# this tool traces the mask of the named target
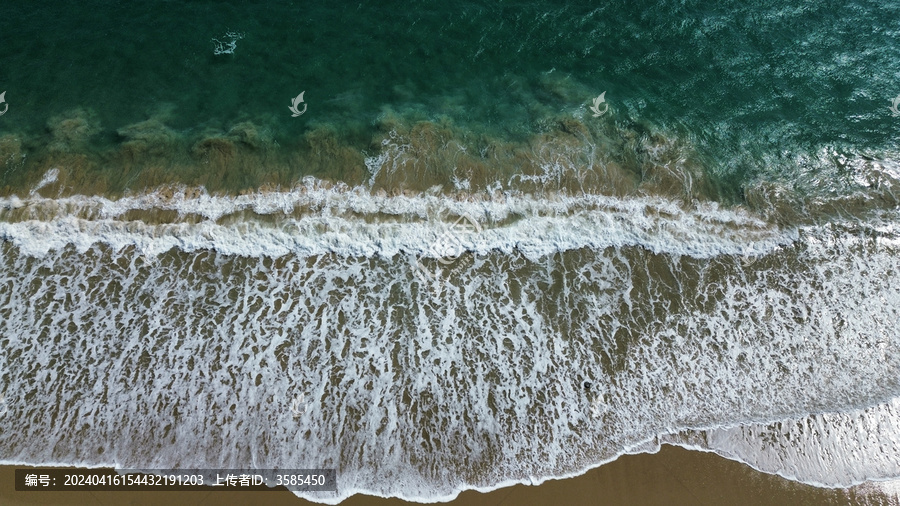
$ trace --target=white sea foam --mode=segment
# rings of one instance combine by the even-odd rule
[[[191,467],[338,468],[339,495],[306,494],[310,499],[333,503],[355,492],[428,501],[447,499],[462,491],[574,475],[626,452],[653,451],[659,435],[708,431],[703,447],[797,479],[831,485],[889,476],[893,440],[874,445],[896,428],[895,398],[900,397],[900,256],[895,218],[781,230],[743,213],[700,206],[692,210],[650,200],[623,201],[562,197],[551,203],[515,196],[475,204],[439,197],[375,197],[343,190],[173,202],[152,195],[114,202],[99,199],[45,200],[6,200],[6,213],[34,213],[3,223],[0,256],[0,388],[9,412],[0,421],[0,455],[6,462],[147,468]],[[483,231],[460,238],[468,252],[447,263],[422,259],[442,283],[436,292],[416,277],[414,265],[393,255],[418,251],[463,213],[478,219]],[[225,219],[152,225],[123,219],[129,209],[163,208]],[[819,432],[784,430],[773,421],[809,418]],[[817,465],[816,451],[847,462],[843,468]],[[761,257],[749,264],[734,256],[749,252]],[[753,443],[774,436],[774,450]],[[301,414],[292,406],[300,396],[307,404]],[[868,418],[859,434],[856,412]],[[800,441],[795,450],[779,451],[788,442]],[[236,214],[248,210],[272,219]],[[866,458],[852,457],[862,447]]]
[[[519,251],[533,259],[555,252],[581,248],[640,246],[658,253],[682,254],[705,258],[725,254],[762,255],[794,240],[797,231],[781,231],[744,211],[720,209],[716,204],[700,204],[688,211],[668,200],[645,198],[623,199],[599,196],[560,197],[549,201],[526,196],[497,195],[492,199],[476,202],[431,195],[389,197],[372,195],[362,189],[329,189],[311,180],[295,191],[232,197],[201,195],[189,198],[181,191],[168,199],[157,193],[111,200],[100,197],[72,197],[52,200],[38,197],[0,199],[0,209],[27,209],[31,219],[0,223],[0,236],[31,255],[43,255],[73,243],[81,252],[98,242],[119,249],[130,245],[151,256],[176,247],[188,251],[211,248],[226,254],[253,256],[281,256],[289,253],[304,256],[334,253],[345,255],[390,256],[404,253],[431,256],[434,250],[428,246],[450,231],[464,249],[477,253]],[[168,210],[208,218],[203,222],[154,225],[118,219],[131,210]],[[216,220],[245,211],[282,217],[274,223],[249,220],[220,224]],[[481,224],[481,234],[465,234],[448,228],[448,222],[463,215]],[[375,221],[360,220],[360,215],[372,217]],[[296,208],[315,211],[296,213]]]
[[[59,173],[59,168],[54,168],[47,171],[42,178],[34,188],[30,191],[30,195],[32,196],[36,195],[37,191],[44,187],[57,181]],[[10,206],[12,203],[10,200]]]
[[[900,477],[900,396],[865,409],[813,414],[803,417],[764,423],[752,423],[729,427],[721,427],[700,431],[686,431],[680,434],[664,436],[661,441],[713,451],[727,458],[744,462],[759,470],[817,486],[844,487],[859,484],[869,480],[890,480]]]

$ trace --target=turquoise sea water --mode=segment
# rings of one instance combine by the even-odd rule
[[[900,80],[900,2],[383,2],[375,3],[90,1],[13,3],[0,9],[0,117],[0,462],[143,468],[337,468],[339,493],[305,496],[332,504],[356,492],[435,502],[471,488],[487,489],[577,474],[629,452],[652,451],[665,442],[717,453],[796,480],[831,487],[900,477],[900,324],[900,159],[898,155]],[[294,118],[288,106],[303,92],[304,114]]]
[[[731,195],[754,178],[817,179],[813,186],[843,187],[841,159],[892,152],[900,128],[888,109],[900,74],[897,20],[900,8],[892,2],[721,2],[714,4],[699,2],[392,2],[335,4],[290,2],[85,2],[18,2],[8,6],[0,20],[3,48],[0,76],[11,109],[0,122],[0,131],[30,138],[29,150],[38,150],[49,120],[78,107],[92,112],[96,130],[90,142],[100,147],[128,140],[116,131],[157,116],[182,136],[227,130],[243,121],[251,121],[289,150],[306,131],[326,125],[354,149],[373,151],[380,119],[391,113],[404,119],[450,122],[464,142],[478,145],[479,136],[519,141],[552,128],[557,117],[575,115],[587,122],[605,122],[624,129],[638,125],[684,141],[701,153],[703,170],[724,180]],[[611,112],[604,117],[593,119],[586,108],[603,91]],[[287,106],[303,90],[309,109],[301,118],[292,118]],[[214,55],[215,39],[228,42],[228,32],[239,34],[233,54]],[[291,166],[294,177],[309,173],[309,167]]]

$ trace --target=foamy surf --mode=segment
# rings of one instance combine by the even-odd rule
[[[338,468],[338,495],[306,494],[312,500],[335,503],[355,492],[428,502],[450,499],[463,489],[481,490],[578,474],[625,453],[651,451],[660,439],[695,445],[798,480],[832,486],[891,477],[889,446],[840,444],[858,423],[895,424],[900,372],[898,229],[893,214],[783,229],[745,211],[704,204],[687,207],[657,199],[559,196],[551,200],[505,194],[479,201],[435,195],[379,196],[348,188],[325,188],[316,183],[303,190],[238,197],[148,195],[116,200],[91,197],[4,199],[0,281],[0,374],[8,414],[0,420],[0,445],[7,462],[141,468],[197,467]],[[758,446],[759,440],[794,441],[800,436],[770,428],[777,420],[808,420],[830,435],[807,434],[793,454]],[[807,463],[809,456],[862,449],[878,458],[849,459],[845,469]],[[140,217],[161,209],[175,215]],[[474,226],[455,228],[461,216]]]
[[[900,398],[896,397],[867,408],[836,412],[818,413],[791,419],[773,421],[769,423],[748,423],[732,427],[720,427],[699,431],[695,430],[664,436],[661,441],[715,452],[727,458],[744,462],[758,470],[820,487],[847,487],[869,481],[889,481],[900,478],[900,412]]]
[[[98,242],[118,250],[131,245],[150,257],[175,248],[187,251],[210,249],[229,255],[266,256],[335,254],[357,256],[412,254],[425,257],[440,257],[444,251],[434,246],[451,234],[458,253],[520,252],[532,259],[571,249],[638,246],[657,252],[708,258],[717,255],[763,255],[796,238],[796,230],[782,230],[743,210],[720,208],[716,203],[698,203],[691,209],[661,198],[617,198],[593,195],[571,196],[559,195],[549,200],[518,194],[477,195],[466,200],[436,195],[395,196],[374,195],[361,188],[329,188],[313,180],[290,192],[272,192],[236,197],[207,195],[200,192],[188,196],[184,190],[165,196],[159,193],[111,200],[101,197],[71,197],[55,199],[13,197],[0,199],[0,206],[8,221],[0,222],[0,236],[30,255],[43,255],[71,244],[81,253]],[[139,219],[120,219],[131,211],[174,211],[180,216],[200,216],[206,219],[147,224]],[[241,213],[276,217],[272,220],[256,220]],[[478,226],[479,234],[469,233],[459,224]]]

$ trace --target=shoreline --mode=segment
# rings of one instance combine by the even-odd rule
[[[445,504],[452,506],[523,505],[578,504],[659,505],[698,504],[793,504],[797,505],[864,504],[900,504],[900,497],[895,490],[890,492],[876,482],[868,482],[848,488],[819,488],[757,471],[742,463],[726,459],[713,453],[689,450],[677,446],[663,445],[658,453],[626,455],[577,477],[558,480],[548,480],[537,486],[515,485],[484,493],[473,490],[464,491],[455,499]],[[267,492],[261,497],[259,492],[218,492],[214,491],[188,492],[14,492],[14,469],[26,466],[0,466],[0,503],[12,506],[47,504],[69,505],[124,504],[155,506],[186,504],[227,506],[256,504],[263,496],[269,505],[302,506],[318,504],[298,498],[286,490]],[[346,506],[412,506],[420,503],[355,494],[339,504]]]

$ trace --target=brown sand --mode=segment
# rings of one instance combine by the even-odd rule
[[[745,465],[724,459],[716,455],[685,450],[677,447],[664,446],[658,454],[626,456],[574,479],[549,481],[537,487],[519,485],[484,494],[472,491],[462,493],[450,506],[617,505],[835,505],[858,504],[897,504],[897,497],[889,498],[865,485],[848,489],[819,489],[755,471]],[[314,504],[299,499],[287,491],[234,493],[226,492],[14,492],[14,466],[1,466],[0,471],[0,504],[5,506],[52,505],[232,506],[241,505],[303,506]],[[345,506],[398,506],[415,504],[393,499],[383,499],[364,496],[354,496],[341,504]]]

